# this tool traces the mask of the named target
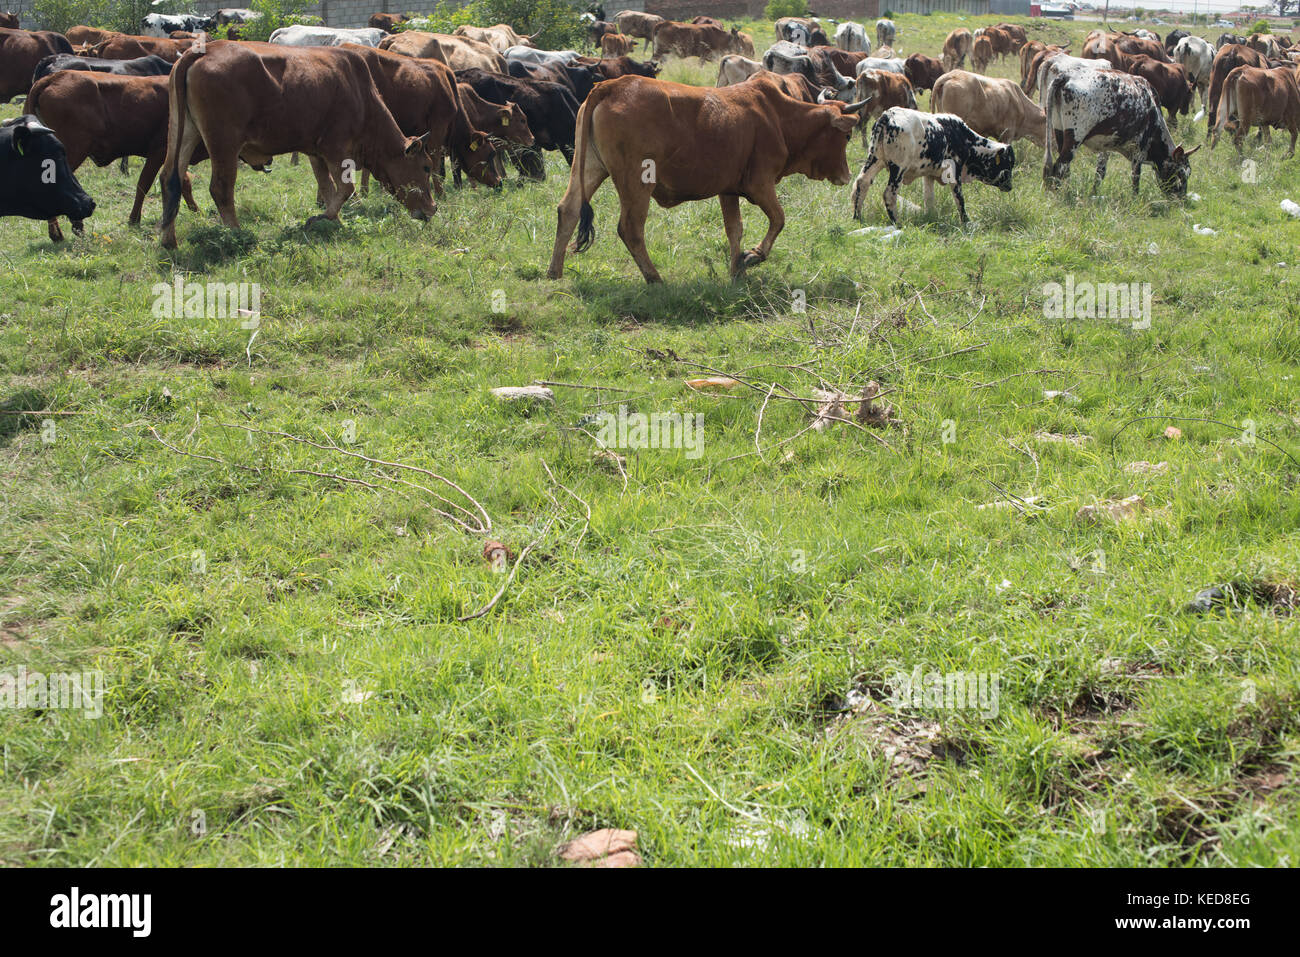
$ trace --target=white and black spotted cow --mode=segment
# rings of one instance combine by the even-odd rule
[[[215,18],[191,13],[173,15],[149,14],[142,18],[141,24],[142,34],[146,36],[165,38],[172,32],[182,31],[193,32],[209,32],[215,27]]]
[[[923,177],[927,211],[934,211],[933,188],[936,180],[952,187],[962,224],[968,223],[962,190],[962,183],[978,181],[1010,192],[1015,158],[1012,146],[987,139],[971,130],[961,118],[951,114],[932,114],[896,106],[885,111],[873,128],[867,160],[852,187],[853,216],[860,220],[867,192],[878,173],[887,168],[890,179],[882,197],[892,224],[897,224],[896,200],[899,187]]]
[[[829,86],[835,90],[835,98],[847,103],[853,100],[854,80],[841,74],[828,61],[820,71],[806,49],[781,40],[766,52],[762,61],[763,68],[780,75],[797,74],[804,76],[814,88]]]
[[[1142,164],[1154,166],[1160,187],[1168,194],[1179,197],[1186,196],[1190,166],[1187,159],[1199,146],[1188,152],[1174,144],[1151,86],[1145,79],[1116,71],[1082,71],[1063,72],[1051,80],[1044,96],[1047,132],[1043,175],[1045,184],[1053,189],[1068,178],[1070,163],[1080,145],[1099,152],[1094,192],[1104,178],[1109,152],[1118,152],[1132,163],[1132,189],[1137,193]]]

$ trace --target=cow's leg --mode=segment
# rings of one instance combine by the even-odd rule
[[[238,230],[239,225],[234,202],[234,190],[237,173],[238,156],[233,154],[228,156],[210,156],[211,173],[209,191],[218,211],[219,217],[224,226]]]
[[[318,221],[322,218],[337,221],[342,207],[355,191],[355,185],[350,181],[351,177],[335,177],[333,170],[343,168],[344,157],[324,157],[322,166],[326,172],[326,181],[322,184],[318,176],[318,185],[323,185],[331,191],[327,196],[323,215],[309,217],[307,224]],[[312,157],[313,168],[315,169],[317,158]]]
[[[637,177],[627,187],[619,192],[621,210],[617,228],[617,233],[632,256],[647,283],[663,282],[661,277],[650,258],[646,249],[644,229],[652,194],[649,190],[645,190]]]
[[[1139,190],[1140,179],[1142,164],[1139,160],[1132,163],[1131,180],[1133,194],[1137,195]]]
[[[165,159],[165,154],[155,153],[145,157],[144,165],[138,178],[134,203],[128,218],[129,225],[135,225],[140,223],[143,203]],[[189,178],[187,172],[182,182]],[[192,202],[192,193],[187,201]]]
[[[326,206],[335,188],[330,171],[326,168],[325,161],[318,156],[309,156],[309,161],[314,176],[317,182],[317,189],[315,205],[322,208]]]
[[[1109,155],[1107,151],[1103,151],[1099,154],[1096,169],[1096,175],[1092,192],[1097,193],[1100,189],[1106,173]]]
[[[852,185],[851,198],[854,219],[861,220],[867,193],[874,179],[886,165],[873,155],[869,155],[865,164]]]
[[[889,180],[883,195],[884,203],[891,222],[895,227],[898,223],[896,204],[898,191],[902,184],[903,172],[901,168],[892,163],[887,165],[890,173]]]
[[[368,195],[369,191],[370,177],[370,172],[368,168],[362,168],[361,181],[359,191],[361,195]]]
[[[127,156],[121,156],[119,164],[119,169],[121,173],[125,174],[129,172],[129,164]]]
[[[768,230],[758,246],[746,253],[741,263],[742,270],[755,266],[765,261],[769,255],[776,238],[784,228],[785,216],[773,183],[761,192],[750,197],[750,201],[761,209],[767,217],[769,222]]]
[[[594,239],[594,228],[591,217],[590,201],[595,192],[608,176],[608,171],[593,149],[588,148],[582,168],[584,176],[579,183],[576,171],[572,171],[567,189],[557,209],[557,231],[551,260],[548,271],[548,278],[557,279],[562,277],[564,260],[569,240],[585,214],[587,219],[575,245],[575,252],[586,248]]]
[[[960,221],[963,226],[968,225],[969,221],[964,204],[964,197],[962,191],[960,182],[954,182],[951,186],[958,209],[959,213]]]
[[[743,271],[741,246],[743,235],[743,224],[739,204],[739,197],[732,195],[720,195],[719,200],[723,216],[724,228],[728,241],[730,254],[729,263],[730,274],[735,278]]]
[[[64,241],[64,237],[57,217],[48,220],[47,225],[48,234],[51,241],[56,242]]]
[[[1290,146],[1284,157],[1286,159],[1293,157],[1295,153],[1298,132],[1300,134],[1300,127],[1292,126],[1290,130],[1291,140]]]
[[[1167,110],[1168,118],[1168,127],[1172,130],[1177,128],[1177,118],[1176,111],[1171,108]]]
[[[1045,158],[1044,173],[1044,184],[1046,188],[1055,190],[1069,177],[1069,168],[1073,158],[1075,146],[1073,131],[1065,131],[1049,131],[1049,135],[1057,135],[1056,159],[1049,165]]]
[[[923,177],[923,190],[925,206],[927,214],[933,215],[935,211],[934,194],[934,183],[932,179],[928,177]]]

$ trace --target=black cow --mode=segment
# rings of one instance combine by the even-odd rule
[[[33,76],[33,84],[44,77],[62,70],[72,70],[107,73],[125,76],[156,76],[170,74],[173,64],[161,56],[153,55],[125,60],[105,59],[79,56],[71,54],[56,54],[44,58],[39,62]]]
[[[1217,49],[1229,45],[1247,45],[1247,38],[1239,35],[1234,35],[1229,33],[1225,33],[1220,35],[1215,45]]]
[[[1164,44],[1166,53],[1172,56],[1173,51],[1179,40],[1190,35],[1187,31],[1178,30],[1174,30],[1165,36]]]
[[[511,159],[522,174],[538,180],[545,179],[544,165],[541,160],[540,150],[558,150],[572,166],[575,145],[576,121],[580,103],[568,86],[551,81],[510,77],[477,69],[456,70],[457,81],[470,85],[480,97],[489,102],[503,105],[508,102],[515,102],[524,113],[534,137],[535,147],[510,151]]]
[[[84,190],[69,167],[64,148],[53,132],[32,115],[23,115],[0,124],[0,216],[16,216],[45,221],[60,216],[81,220],[92,215],[96,204]]]
[[[547,66],[532,65],[518,60],[509,60],[508,65],[509,75],[514,78],[536,80],[560,83],[569,89],[581,105],[595,85],[605,79],[604,75],[593,66],[582,64],[575,65],[558,63]]]

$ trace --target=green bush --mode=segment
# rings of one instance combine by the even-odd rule
[[[63,32],[74,26],[83,25],[139,34],[142,17],[156,10],[148,0],[37,0],[32,9],[32,14],[41,28]]]
[[[1250,28],[1249,33],[1272,34],[1272,26],[1269,21],[1262,19],[1255,22]]]
[[[311,0],[251,0],[247,7],[262,14],[260,19],[243,24],[238,24],[239,35],[245,40],[256,41],[266,41],[276,29],[296,24],[317,25],[323,23],[319,17],[306,15],[305,12],[311,4]]]
[[[562,49],[574,47],[584,35],[584,30],[578,18],[581,11],[579,3],[568,0],[473,0],[461,7],[441,0],[434,10],[419,17],[420,22],[399,24],[395,30],[421,30],[438,33],[450,33],[459,25],[489,26],[498,23],[508,23],[522,34],[536,35],[533,42],[541,49]]]
[[[804,17],[808,16],[808,7],[807,0],[769,0],[764,11],[765,19],[774,20],[789,16]]]

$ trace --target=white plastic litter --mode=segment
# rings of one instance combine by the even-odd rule
[[[869,235],[874,233],[878,233],[876,238],[885,239],[894,239],[903,232],[897,226],[890,226],[870,226],[850,231],[847,235]]]
[[[1300,205],[1289,199],[1283,199],[1280,204],[1281,209],[1293,217],[1300,217]]]
[[[1193,224],[1193,232],[1199,235],[1210,236],[1217,235],[1217,231],[1207,226],[1203,226],[1199,224]]]
[[[1159,255],[1159,246],[1154,242],[1150,242],[1147,248],[1148,255]]]
[[[1061,398],[1062,400],[1071,404],[1076,404],[1080,401],[1079,398],[1068,391],[1048,390],[1044,390],[1043,394],[1046,400],[1051,400]]]
[[[1193,202],[1198,202],[1201,200],[1201,196],[1194,192],[1192,192],[1187,195],[1187,199]]]

